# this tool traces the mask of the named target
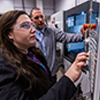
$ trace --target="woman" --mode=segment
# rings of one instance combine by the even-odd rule
[[[31,21],[26,12],[22,11],[14,10],[15,11],[10,11],[2,15],[0,19],[0,43],[1,41],[0,48],[0,100],[38,100],[36,99],[43,100],[70,100],[76,90],[76,87],[74,86],[74,82],[78,79],[81,73],[81,69],[84,65],[85,67],[85,62],[82,61],[88,59],[86,58],[90,55],[86,53],[82,53],[78,55],[75,61],[70,68],[60,80],[59,82],[52,86],[52,81],[49,69],[48,69],[46,60],[45,60],[44,56],[40,50],[32,46],[36,44],[35,35],[35,30]]]

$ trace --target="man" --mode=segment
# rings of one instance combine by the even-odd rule
[[[47,60],[48,66],[51,72],[51,74],[55,81],[56,83],[56,72],[58,71],[59,67],[56,60],[56,41],[63,42],[63,43],[65,42],[69,43],[67,42],[75,42],[82,41],[82,37],[84,37],[84,34],[68,34],[59,30],[58,29],[51,26],[49,26],[45,25],[45,19],[44,15],[40,9],[38,8],[33,8],[30,13],[30,18],[31,16],[32,21],[35,25],[36,31],[36,40],[37,38],[36,47],[37,47],[44,53],[45,57]]]

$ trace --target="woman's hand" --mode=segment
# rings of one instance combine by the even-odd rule
[[[72,82],[76,82],[78,80],[80,76],[82,71],[82,67],[86,66],[85,60],[88,60],[88,57],[90,53],[91,52],[85,53],[86,52],[78,54],[74,62],[65,74],[66,76],[70,78]]]

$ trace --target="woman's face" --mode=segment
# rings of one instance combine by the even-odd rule
[[[20,49],[24,49],[22,50],[27,49],[32,46],[35,45],[36,41],[35,34],[36,30],[33,28],[32,23],[30,19],[27,15],[23,14],[19,16],[16,22],[13,26],[13,31],[8,34],[8,37],[13,40],[14,45],[18,48]]]

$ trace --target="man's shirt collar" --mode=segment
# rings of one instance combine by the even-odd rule
[[[38,36],[41,32],[43,35],[46,27],[44,25],[44,29],[43,27],[42,31],[39,31],[39,30],[35,28],[36,30],[36,34],[38,34]]]

